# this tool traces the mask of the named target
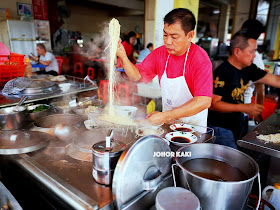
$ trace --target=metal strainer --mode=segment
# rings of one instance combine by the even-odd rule
[[[31,78],[19,77],[14,79],[13,79],[7,82],[4,87],[2,91],[3,94],[5,95],[16,94],[30,86],[34,80]]]

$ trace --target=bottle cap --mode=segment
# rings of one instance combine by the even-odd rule
[[[29,58],[25,58],[24,61],[25,63],[29,63],[30,61],[30,59]]]
[[[276,189],[280,189],[280,183],[275,183],[274,186]]]

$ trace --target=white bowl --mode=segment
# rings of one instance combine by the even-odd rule
[[[170,125],[170,129],[174,131],[179,131],[190,132],[192,133],[196,131],[194,126],[188,124],[180,123],[181,124],[177,123],[179,124],[174,124]]]
[[[135,117],[137,112],[138,108],[133,106],[115,106],[115,109],[116,115],[123,116],[131,117],[131,118]]]
[[[135,131],[136,133],[136,135],[141,136],[152,135],[156,135],[161,136],[164,132],[164,131],[161,127],[157,126],[146,126],[144,127],[139,128]]]
[[[85,127],[89,130],[99,127],[98,126],[93,120],[85,120],[84,123]]]
[[[69,91],[71,87],[71,83],[61,83],[63,84],[59,84],[59,86],[63,92],[65,92]]]
[[[189,132],[180,131],[176,131],[174,132],[170,132],[165,135],[165,140],[166,138],[169,142],[174,144],[178,146],[182,146],[194,143],[197,141],[197,136]]]

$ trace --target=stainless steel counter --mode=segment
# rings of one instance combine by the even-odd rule
[[[84,161],[77,160],[71,157],[66,154],[65,148],[69,143],[59,141],[57,138],[53,137],[50,144],[45,148],[38,151],[22,155],[10,156],[6,157],[15,164],[19,166],[24,172],[28,174],[53,194],[75,209],[95,209],[99,208],[106,209],[113,209],[112,187],[98,184],[95,182],[92,176],[92,163]],[[137,140],[134,134],[134,131],[132,131],[133,138],[122,139],[123,143],[130,144]],[[201,135],[198,142],[203,142],[212,136],[207,134],[208,135]],[[165,133],[170,132],[169,125],[165,125],[163,126]],[[83,132],[86,128],[80,127],[78,132]]]
[[[271,143],[267,143],[258,139],[257,138],[258,135],[263,134],[263,135],[279,133],[280,131],[280,116],[279,111],[276,111],[276,112],[260,124],[240,140],[237,141],[237,144],[241,147],[242,147],[259,152],[272,156],[279,158],[280,158],[280,144]]]
[[[67,91],[63,91],[59,88],[58,90],[51,93],[38,95],[28,96],[28,98],[24,103],[26,104],[44,100],[53,99],[66,96],[78,94],[84,92],[96,90],[98,89],[97,85],[93,85],[87,81],[86,82],[81,78],[65,75],[66,79],[68,80],[62,83],[68,82],[72,84],[70,89]],[[0,108],[12,106],[16,105],[19,101],[22,95],[14,95],[6,97],[1,92],[0,97]]]

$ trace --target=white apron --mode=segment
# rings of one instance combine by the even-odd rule
[[[168,56],[165,66],[164,72],[161,78],[161,84],[162,98],[163,112],[166,111],[171,110],[180,106],[184,104],[193,98],[193,97],[189,89],[185,79],[185,71],[187,59],[190,47],[189,47],[188,51],[187,51],[184,63],[183,75],[179,77],[175,78],[167,78],[166,70],[170,54]],[[206,109],[194,115],[189,117],[180,118],[180,121],[182,121],[189,124],[196,125],[196,130],[200,132],[206,132],[206,130],[207,129],[203,128],[207,126],[207,121],[208,109]],[[205,126],[203,127],[198,127],[200,126]]]

